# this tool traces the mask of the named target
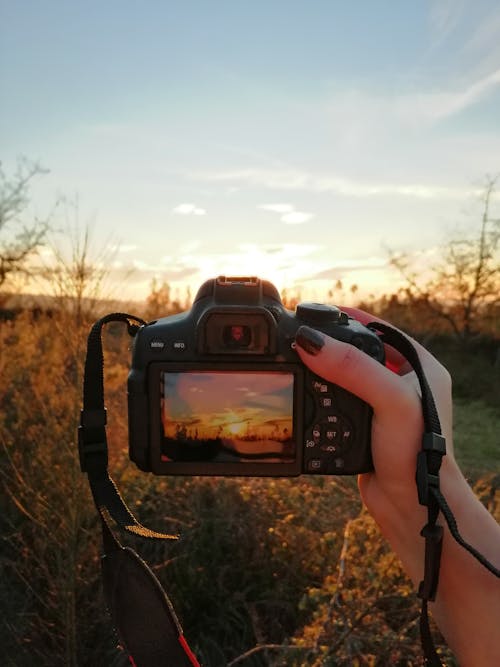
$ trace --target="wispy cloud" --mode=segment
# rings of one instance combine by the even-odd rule
[[[464,12],[464,0],[433,0],[430,5],[429,14],[429,25],[433,39],[433,48],[444,41],[456,28],[459,24]]]
[[[424,199],[438,198],[465,199],[473,195],[481,194],[479,189],[451,187],[445,187],[422,183],[363,182],[341,177],[330,173],[315,173],[291,169],[275,170],[251,168],[219,171],[203,172],[191,172],[187,176],[193,180],[218,183],[233,183],[245,186],[287,191],[324,192],[330,192],[349,197],[396,196]],[[302,212],[295,211],[291,204],[267,204],[258,207],[287,216]]]
[[[270,211],[279,214],[282,222],[290,225],[301,224],[309,220],[315,216],[311,213],[308,213],[296,210],[292,204],[267,204],[258,206],[259,209]]]
[[[318,258],[322,246],[305,243],[287,243],[280,245],[259,245],[253,244],[237,244],[234,249],[222,252],[199,252],[195,249],[190,253],[180,253],[178,248],[171,256],[163,257],[160,263],[134,259],[133,266],[136,271],[137,280],[150,280],[154,277],[161,281],[165,280],[174,285],[178,283],[189,284],[195,291],[204,280],[221,274],[232,275],[256,275],[264,279],[271,280],[279,289],[294,282],[298,278],[310,276],[319,269],[326,268],[330,264]]]
[[[310,276],[309,280],[327,280],[340,278],[347,273],[366,271],[385,271],[388,266],[388,259],[379,257],[370,257],[363,260],[346,260],[337,262],[328,268]]]
[[[206,210],[195,205],[190,203],[186,203],[176,206],[173,210],[174,213],[182,215],[194,215],[199,216],[206,215]]]
[[[396,108],[403,117],[409,117],[412,113],[414,118],[427,122],[436,122],[461,112],[487,98],[500,84],[500,68],[499,68],[459,89],[444,91],[434,91],[412,94],[398,99]]]
[[[134,244],[115,244],[110,247],[111,252],[124,253],[128,253],[133,251],[137,249],[138,246]]]
[[[420,62],[421,67],[420,72],[424,72],[422,65],[430,66],[430,71],[435,77],[440,72],[445,76],[443,88],[452,81],[468,82],[466,88],[500,68],[500,16],[496,2],[480,2],[472,3],[466,0],[432,0],[428,3],[427,16],[428,20],[429,44]]]

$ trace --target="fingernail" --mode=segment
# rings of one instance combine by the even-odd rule
[[[298,345],[307,352],[312,355],[317,355],[325,344],[323,333],[322,334],[313,328],[303,325],[297,331],[295,340]]]

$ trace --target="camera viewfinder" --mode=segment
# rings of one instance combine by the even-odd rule
[[[223,338],[224,342],[228,347],[235,348],[246,348],[250,345],[251,339],[251,330],[249,326],[237,324],[231,324],[225,326],[223,330]]]

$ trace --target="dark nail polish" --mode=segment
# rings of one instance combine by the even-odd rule
[[[323,334],[310,327],[302,325],[297,331],[295,340],[298,345],[307,352],[312,355],[317,355],[323,347],[325,342]]]

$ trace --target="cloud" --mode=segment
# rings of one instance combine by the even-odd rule
[[[294,211],[289,213],[282,216],[281,220],[287,224],[301,224],[311,219],[313,216],[312,214],[298,211]]]
[[[429,27],[434,38],[433,47],[441,43],[457,28],[464,13],[464,2],[459,0],[435,0],[430,4],[429,17]]]
[[[194,215],[199,216],[206,215],[206,210],[198,207],[195,204],[186,203],[176,206],[173,210],[173,212],[182,215]]]
[[[112,252],[127,253],[131,252],[137,249],[137,245],[133,244],[116,244],[118,245],[113,245],[109,248]]]
[[[317,193],[329,192],[349,197],[362,198],[376,196],[396,196],[421,199],[464,199],[481,194],[481,189],[438,186],[425,183],[401,183],[358,181],[341,177],[333,173],[316,173],[293,169],[274,170],[253,168],[206,172],[193,172],[188,175],[190,179],[199,181],[237,183],[243,186],[282,190],[302,191]],[[295,210],[291,204],[263,204],[257,208],[283,214],[282,221],[286,215],[303,213]],[[308,215],[310,220],[313,214],[304,213],[301,215]]]
[[[461,89],[438,91],[430,91],[403,96],[396,100],[396,109],[403,119],[412,117],[417,121],[428,123],[433,123],[457,114],[472,106],[476,105],[490,95],[500,84],[500,69],[496,69],[488,74],[470,83]]]
[[[197,275],[199,270],[197,266],[181,266],[175,267],[166,270],[162,269],[161,274],[162,280],[173,281],[182,281],[193,276]]]
[[[284,214],[291,213],[295,208],[290,204],[269,204],[267,205],[262,205],[258,207],[261,209],[270,211]]]
[[[335,265],[314,274],[309,277],[308,280],[326,280],[337,279],[348,273],[364,271],[383,271],[387,270],[388,264],[388,260],[383,258],[375,257],[371,257],[364,260],[348,260],[337,262]]]
[[[313,214],[295,210],[294,206],[290,204],[285,204],[271,204],[261,205],[257,208],[277,213],[278,213],[282,222],[290,225],[301,224],[309,220],[313,217]]]

